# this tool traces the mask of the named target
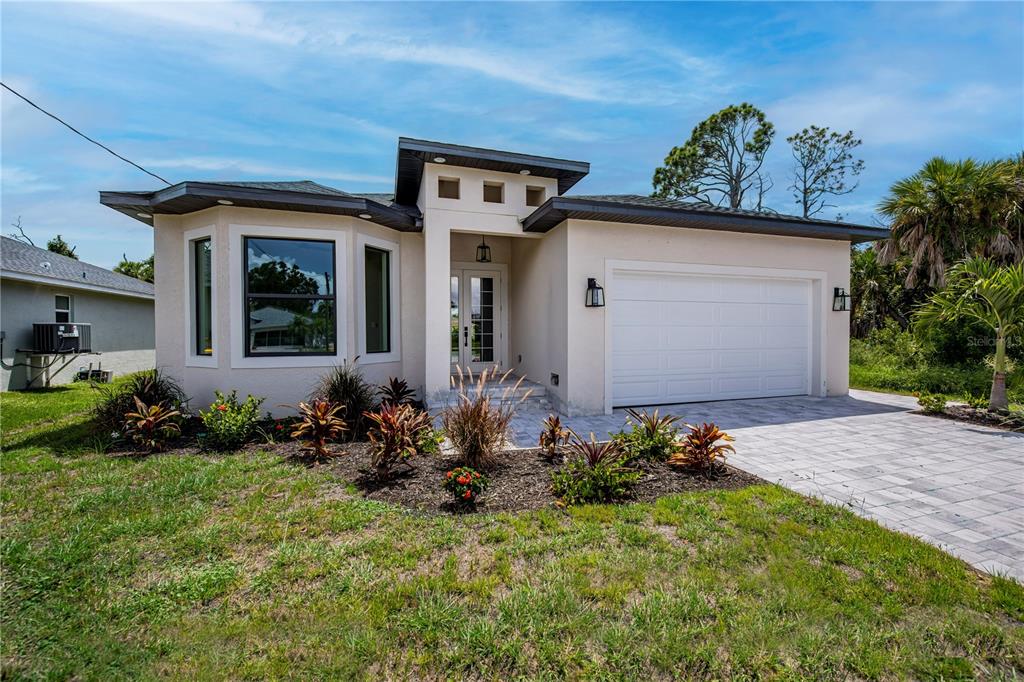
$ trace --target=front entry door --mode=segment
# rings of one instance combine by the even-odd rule
[[[502,325],[501,286],[500,271],[479,269],[452,269],[450,283],[450,315],[451,361],[454,370],[456,366],[471,369],[475,373],[495,365],[503,365],[501,334]]]

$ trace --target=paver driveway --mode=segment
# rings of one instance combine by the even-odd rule
[[[800,397],[699,403],[660,407],[661,412],[680,415],[688,422],[713,421],[736,437],[736,454],[728,460],[734,465],[789,488],[849,508],[888,527],[920,537],[987,571],[1010,575],[1024,581],[1024,435],[913,413],[917,401],[904,396],[852,390],[849,397],[825,398]],[[593,432],[601,439],[623,427],[625,413],[618,410],[611,416],[568,418],[566,424],[581,434]],[[512,424],[516,444],[535,446],[542,414],[521,413]]]

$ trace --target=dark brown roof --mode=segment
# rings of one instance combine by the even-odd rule
[[[705,204],[637,195],[577,195],[551,198],[523,221],[523,230],[529,232],[546,232],[568,218],[639,224],[706,229],[842,240],[857,243],[884,239],[889,236],[889,229],[766,212],[711,206]]]

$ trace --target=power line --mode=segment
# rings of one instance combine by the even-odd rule
[[[20,93],[16,91],[5,83],[1,82],[0,83],[4,88],[23,100],[31,106],[63,125],[76,134],[88,141],[98,146],[119,159],[129,164],[168,185],[174,184],[164,178],[144,168],[138,164],[117,153],[105,145],[78,130],[57,116],[44,109]]]

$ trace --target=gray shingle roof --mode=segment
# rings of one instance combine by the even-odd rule
[[[108,289],[115,292],[124,292],[152,296],[155,290],[152,284],[87,263],[67,257],[6,237],[0,237],[0,270],[60,280],[71,283],[88,285]]]
[[[617,203],[628,205],[675,209],[680,209],[726,215],[735,215],[760,218],[771,218],[777,220],[828,225],[847,225],[839,222],[813,218],[807,218],[768,211],[762,212],[745,209],[736,209],[719,206],[714,206],[699,202],[692,202],[673,199],[666,199],[643,195],[627,194],[611,194],[609,195],[566,195],[566,198]]]
[[[308,180],[301,181],[208,181],[215,184],[260,189],[303,192],[333,196],[353,196],[352,194]]]

